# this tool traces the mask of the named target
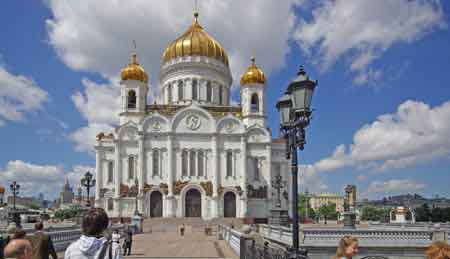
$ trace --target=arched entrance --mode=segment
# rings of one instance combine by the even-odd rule
[[[153,191],[150,196],[150,217],[162,217],[163,207],[163,203],[162,196],[161,192],[157,191]]]
[[[226,192],[224,196],[224,217],[236,217],[236,195],[232,192]]]
[[[190,189],[186,194],[185,199],[185,217],[201,217],[201,194],[198,190],[194,189]]]

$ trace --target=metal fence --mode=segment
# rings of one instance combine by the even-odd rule
[[[289,252],[279,247],[271,247],[268,242],[264,242],[264,244],[259,244],[254,240],[247,240],[247,242],[245,242],[245,253],[239,257],[241,259],[290,259]]]

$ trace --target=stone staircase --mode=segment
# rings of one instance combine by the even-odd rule
[[[240,229],[243,223],[242,219],[232,218],[218,218],[209,220],[205,220],[200,218],[148,218],[144,219],[143,226],[143,230],[145,233],[154,232],[176,232],[182,224],[184,224],[187,232],[199,232],[203,231],[208,226],[212,228],[214,232],[217,228],[217,225],[221,224],[228,225],[228,226],[233,225],[235,228]]]

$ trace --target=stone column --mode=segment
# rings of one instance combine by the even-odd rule
[[[115,144],[115,164],[114,162],[115,168],[114,172],[115,174],[115,181],[114,185],[115,190],[114,209],[114,217],[120,217],[120,194],[121,174],[122,172],[121,167],[120,146],[118,141],[116,141]]]
[[[167,139],[168,161],[168,169],[167,167],[168,172],[167,174],[168,194],[166,197],[166,209],[165,216],[168,217],[175,217],[176,215],[175,207],[174,205],[175,199],[173,191],[174,177],[174,169],[173,165],[176,160],[174,156],[173,147],[173,136],[169,134]]]
[[[242,136],[241,139],[241,170],[240,168],[241,174],[240,176],[241,180],[241,187],[243,191],[243,194],[241,200],[241,213],[240,218],[245,218],[248,214],[248,206],[247,201],[248,203],[247,194],[247,186],[248,182],[247,175],[247,147],[246,136]]]
[[[139,175],[138,179],[139,183],[138,190],[138,204],[139,212],[143,213],[144,211],[144,202],[143,204],[144,195],[143,190],[146,179],[144,179],[145,163],[145,149],[144,144],[145,139],[144,134],[146,133],[141,133],[138,139],[139,143],[139,149],[138,168]]]
[[[102,154],[103,150],[101,148],[97,147],[96,148],[96,164],[95,177],[96,181],[95,192],[95,199],[94,206],[97,207],[103,207],[101,202],[100,201],[100,190],[103,186],[103,177],[102,166],[102,162],[101,157],[102,159]]]
[[[218,155],[219,157],[218,150],[217,136],[212,136],[212,167],[211,169],[213,177],[213,196],[211,202],[211,214],[212,218],[217,218],[218,216],[218,200],[219,174],[219,170],[218,166],[219,162]]]
[[[271,143],[268,143],[266,147],[267,156],[266,157],[266,180],[268,184],[267,193],[267,204],[267,213],[269,212],[268,210],[273,208],[274,206],[272,203],[274,199],[273,200],[272,193],[272,176],[273,178],[272,171],[272,150]]]

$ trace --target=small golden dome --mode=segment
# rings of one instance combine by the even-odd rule
[[[241,85],[250,84],[265,84],[266,80],[265,74],[264,73],[261,69],[256,66],[255,62],[255,58],[251,58],[252,63],[251,66],[249,66],[247,70],[241,77],[240,83]]]
[[[163,63],[168,61],[174,58],[186,56],[203,56],[216,59],[222,62],[228,67],[228,57],[225,51],[222,46],[201,27],[198,22],[198,14],[196,11],[194,14],[194,20],[191,26],[178,38],[168,45],[163,54]]]
[[[144,69],[143,68],[138,62],[136,53],[133,53],[131,57],[131,61],[129,65],[121,70],[121,79],[124,80],[137,80],[146,83],[148,82],[148,76]]]
[[[5,188],[2,186],[0,186],[0,194],[4,194],[5,192]]]

